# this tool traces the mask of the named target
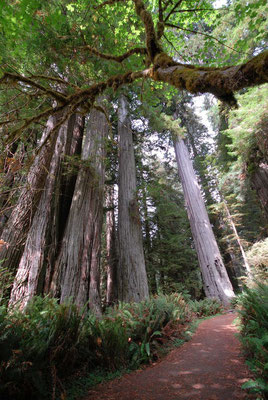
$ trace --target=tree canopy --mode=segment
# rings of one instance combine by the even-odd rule
[[[88,1],[82,0],[74,2],[67,0],[55,2],[45,2],[29,0],[1,2],[1,85],[5,89],[9,89],[9,111],[4,114],[2,125],[9,126],[9,141],[13,141],[25,128],[32,124],[38,123],[51,114],[68,108],[68,116],[78,109],[84,114],[93,106],[97,96],[105,92],[133,83],[138,84],[141,92],[145,81],[168,83],[174,88],[195,94],[207,92],[232,105],[237,104],[233,92],[243,88],[267,82],[268,53],[265,49],[265,0],[252,1],[236,0],[219,9],[215,8],[213,0],[196,1],[154,0],[128,0]],[[235,25],[238,31],[234,36],[230,33]],[[256,36],[254,21],[260,26]]]

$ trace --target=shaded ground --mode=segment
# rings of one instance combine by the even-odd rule
[[[247,395],[240,387],[250,376],[248,369],[245,364],[241,352],[239,341],[234,335],[238,330],[232,323],[236,315],[232,314],[225,314],[202,322],[192,340],[181,347],[172,351],[164,360],[143,370],[133,372],[113,381],[102,384],[90,390],[85,400],[206,400],[230,400],[254,398]]]

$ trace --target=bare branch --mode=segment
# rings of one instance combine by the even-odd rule
[[[169,44],[180,57],[185,61],[186,61],[183,55],[180,53],[178,51],[173,44],[167,37],[165,34],[163,35],[166,40]]]
[[[210,11],[212,12],[224,9],[222,8],[216,8],[218,9],[214,8],[196,8],[192,9],[186,9],[176,10],[173,12],[174,14],[177,13],[189,12],[204,11]]]
[[[158,5],[159,9],[159,21],[162,22],[163,22],[163,13],[162,0],[160,0],[158,1],[159,7]]]
[[[164,12],[172,1],[173,0],[168,0],[164,6],[163,8],[163,12]]]
[[[230,49],[231,50],[236,52],[240,54],[245,54],[252,55],[249,53],[244,53],[237,50],[227,45],[215,37],[209,34],[207,34],[203,32],[198,31],[185,28],[180,27],[180,26],[169,23],[165,23],[165,25],[170,27],[188,32],[201,35],[209,38],[214,40],[223,46]]]
[[[66,86],[71,86],[75,88],[77,88],[77,86],[63,79],[56,77],[44,75],[37,75],[30,73],[32,79],[43,79],[48,81],[57,82]]]
[[[87,50],[91,53],[103,59],[115,61],[119,63],[120,63],[129,57],[134,54],[140,54],[145,55],[148,53],[147,52],[146,48],[141,47],[137,47],[132,49],[125,53],[121,55],[117,56],[112,55],[99,52],[99,51],[92,47],[88,45],[84,45],[86,46],[78,47],[81,50]]]
[[[168,14],[164,21],[166,22],[169,18],[174,12],[181,4],[183,1],[184,0],[179,0],[174,6]]]

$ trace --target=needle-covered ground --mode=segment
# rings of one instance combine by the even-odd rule
[[[181,348],[173,350],[164,360],[143,370],[136,371],[130,374],[125,375],[119,379],[100,385],[90,390],[85,400],[213,400],[222,400],[251,399],[255,397],[246,393],[240,386],[251,377],[242,355],[239,341],[235,335],[237,329],[233,322],[236,316],[235,314],[225,314],[205,321],[201,323],[194,337],[191,341],[184,344]]]

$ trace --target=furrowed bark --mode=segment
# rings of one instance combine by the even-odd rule
[[[55,189],[54,198],[54,207],[53,216],[51,224],[51,230],[49,234],[49,243],[50,243],[47,254],[47,261],[45,281],[43,290],[44,294],[49,294],[51,282],[54,272],[55,264],[60,245],[65,229],[71,205],[73,195],[78,172],[75,170],[70,173],[69,168],[73,167],[66,164],[60,168],[59,175]],[[67,140],[65,148],[65,155],[72,157],[73,156],[81,156],[81,150],[84,131],[85,119],[78,114],[72,114],[68,122],[67,135]]]
[[[182,185],[185,198],[186,206],[199,263],[202,275],[204,290],[207,297],[216,298],[227,306],[234,295],[233,289],[221,257],[219,249],[214,236],[202,196],[193,168],[186,145],[183,140],[175,140],[174,145],[179,174]]]
[[[38,207],[33,219],[33,222],[29,231],[23,253],[12,289],[9,306],[19,303],[21,308],[24,308],[32,297],[37,294],[42,294],[44,290],[45,276],[49,276],[53,261],[50,256],[56,251],[59,229],[63,224],[63,220],[58,222],[58,209],[64,205],[63,201],[59,203],[60,197],[57,188],[61,173],[61,163],[63,158],[66,154],[70,155],[71,150],[75,147],[73,137],[76,129],[80,129],[78,126],[82,119],[79,115],[75,115],[63,124],[59,130],[58,137],[48,176],[46,182]]]
[[[13,210],[9,219],[2,233],[1,239],[8,244],[0,248],[0,259],[2,263],[1,265],[11,271],[16,272],[19,265],[19,261],[24,247],[26,238],[42,194],[48,172],[51,159],[53,154],[57,136],[55,131],[51,136],[49,134],[53,129],[56,124],[56,117],[50,117],[48,121],[46,131],[43,136],[43,139],[46,140],[28,173],[26,184],[20,195],[16,206]],[[49,135],[48,140],[45,138]]]
[[[124,95],[119,98],[118,119],[119,149],[119,194],[118,217],[119,258],[119,267],[118,282],[119,300],[127,302],[135,301],[137,302],[143,300],[149,295],[143,248],[141,225],[136,192],[137,188],[136,183],[136,177],[134,151],[131,128],[128,117],[127,105],[127,101]]]
[[[109,127],[105,115],[96,109],[92,109],[90,116],[83,148],[81,164],[76,183],[73,197],[65,232],[63,238],[60,251],[52,281],[51,290],[53,294],[60,297],[60,301],[63,302],[71,296],[76,304],[82,307],[89,301],[89,307],[99,315],[101,311],[99,289],[99,271],[100,251],[103,208],[104,171],[105,149],[105,140],[108,135]]]
[[[112,185],[107,188],[107,197],[106,206],[108,210],[106,213],[106,238],[107,276],[107,280],[106,301],[107,305],[111,305],[115,303],[118,299],[117,277],[118,255],[117,247],[116,228],[115,224],[114,201],[114,189]]]

